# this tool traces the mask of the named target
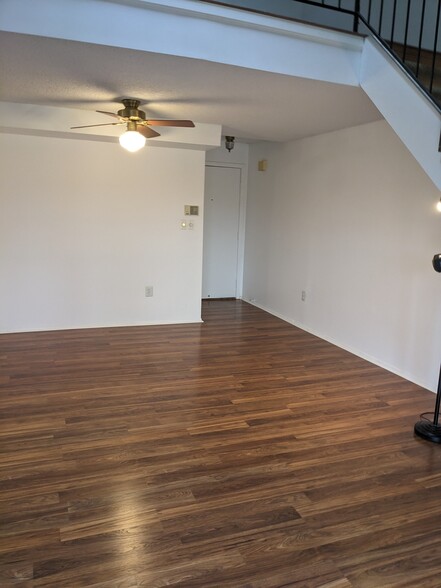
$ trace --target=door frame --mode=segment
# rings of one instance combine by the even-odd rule
[[[238,231],[237,256],[236,289],[236,298],[241,300],[243,292],[244,261],[245,245],[246,206],[247,202],[247,165],[243,164],[224,162],[216,162],[206,161],[205,166],[206,167],[235,168],[240,170],[240,183],[239,206]],[[204,201],[205,199],[205,190],[204,192]]]

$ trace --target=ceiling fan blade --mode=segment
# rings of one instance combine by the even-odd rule
[[[194,123],[190,120],[186,120],[156,119],[147,119],[147,124],[154,126],[164,126],[185,127],[195,127]]]
[[[121,118],[118,115],[118,114],[110,112],[98,110],[96,112],[104,114],[111,116],[115,118]]]
[[[145,125],[139,124],[137,126],[137,131],[141,134],[147,139],[153,138],[161,135],[159,133]]]
[[[125,122],[117,122],[113,123],[106,123],[90,125],[79,126],[69,127],[72,129],[76,129],[87,128],[105,126],[110,126],[126,124]]]

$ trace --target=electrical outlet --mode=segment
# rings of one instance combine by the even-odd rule
[[[145,289],[145,297],[153,297],[153,286],[146,286]]]
[[[301,294],[301,300],[304,301],[306,300],[306,291],[303,290]]]

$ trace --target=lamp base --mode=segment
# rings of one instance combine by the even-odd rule
[[[415,424],[414,429],[415,434],[424,439],[436,443],[441,443],[441,425],[435,425],[429,422],[424,420],[420,420]]]

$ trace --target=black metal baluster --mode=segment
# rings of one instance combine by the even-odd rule
[[[439,32],[440,24],[441,0],[438,0],[437,13],[435,24],[436,27],[435,34],[434,46],[432,58],[432,67],[431,72],[430,87],[429,89],[432,94],[434,80],[435,76],[435,68],[437,56],[437,49]]]
[[[383,0],[381,0],[380,10],[379,23],[378,33],[381,38],[381,32],[382,25],[383,15],[384,4]]]
[[[409,30],[410,9],[412,0],[408,0],[405,29],[404,43],[403,52],[403,61],[405,61],[407,49],[408,34]]]
[[[422,0],[422,4],[421,21],[419,38],[418,49],[417,58],[416,73],[417,78],[419,74],[420,63],[421,57],[421,51],[422,41],[424,26],[425,14],[426,0]]]
[[[368,9],[367,20],[370,25],[371,22],[371,16],[372,0],[369,0],[368,7]]]
[[[390,44],[392,50],[393,48],[394,36],[395,28],[396,14],[397,0],[394,0],[393,11],[392,20],[391,35]]]
[[[353,25],[353,30],[354,32],[358,32],[359,24],[360,4],[360,0],[355,0],[354,16]]]

